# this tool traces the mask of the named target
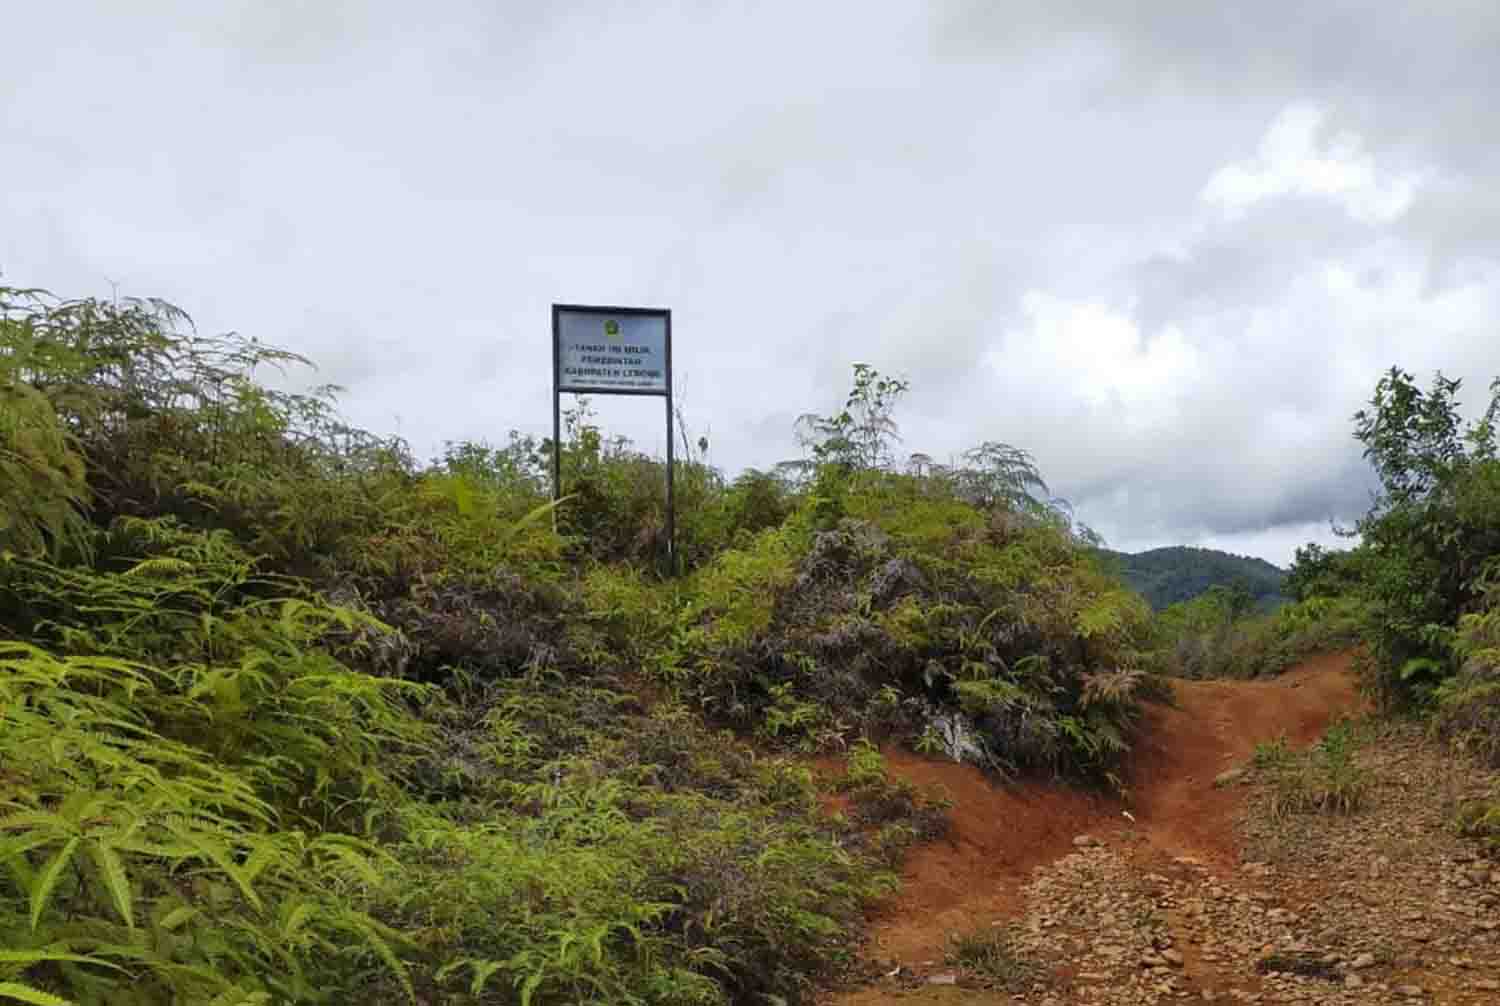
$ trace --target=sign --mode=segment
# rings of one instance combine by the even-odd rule
[[[552,308],[553,352],[553,501],[562,500],[560,393],[576,393],[660,396],[665,399],[666,491],[665,535],[667,569],[676,573],[674,470],[671,311],[662,309],[608,307],[554,304]]]
[[[669,394],[670,346],[669,312],[644,309],[611,309],[555,305],[554,327],[557,391],[583,393]]]

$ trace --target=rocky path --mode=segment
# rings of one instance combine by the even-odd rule
[[[946,784],[956,800],[954,837],[921,851],[908,866],[904,893],[877,919],[871,951],[882,978],[836,998],[842,1006],[942,1003],[1137,1004],[1175,1002],[1500,1004],[1500,874],[1482,861],[1448,827],[1456,800],[1500,791],[1497,779],[1448,757],[1412,731],[1395,731],[1360,749],[1361,770],[1370,783],[1364,808],[1350,816],[1306,815],[1272,818],[1267,788],[1238,775],[1258,743],[1284,734],[1292,748],[1312,743],[1337,716],[1359,711],[1346,656],[1311,661],[1272,682],[1179,682],[1175,707],[1153,707],[1131,768],[1128,798],[1122,802],[1039,788],[1002,792],[960,767],[901,759],[892,766],[917,781]],[[1036,977],[1004,989],[943,959],[952,933],[1005,932],[1018,958],[1034,964]]]

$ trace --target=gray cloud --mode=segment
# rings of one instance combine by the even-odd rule
[[[1500,18],[1492,4],[1352,4],[1055,3],[1027,8],[968,0],[866,4],[495,5],[475,2],[204,5],[158,2],[33,4],[7,24],[22,40],[0,68],[0,267],[7,282],[78,292],[146,292],[181,302],[207,330],[236,328],[319,360],[319,379],[347,385],[350,418],[433,450],[445,439],[549,429],[547,305],[563,300],[672,306],[686,411],[729,470],[794,456],[793,417],[838,404],[854,359],[910,377],[914,388],[902,414],[907,446],[942,458],[986,438],[1027,446],[1083,517],[1125,547],[1189,540],[1288,559],[1292,545],[1360,512],[1370,482],[1348,420],[1390,363],[1466,376],[1473,400],[1500,366],[1499,130],[1492,113]],[[603,421],[659,448],[659,403],[597,400]]]

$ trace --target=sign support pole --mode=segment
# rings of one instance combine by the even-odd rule
[[[561,498],[561,451],[560,436],[561,432],[560,417],[560,379],[559,318],[555,309],[552,320],[553,331],[552,352],[553,365],[552,374],[553,431],[552,486],[552,497],[555,505]],[[557,524],[557,508],[554,504],[552,512],[554,531]]]
[[[666,382],[666,518],[668,575],[676,577],[679,568],[675,534],[674,449],[674,423],[671,340],[672,336],[670,310],[665,316],[666,354],[665,370]]]

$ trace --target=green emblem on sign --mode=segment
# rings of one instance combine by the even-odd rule
[[[618,339],[620,336],[620,327],[618,321],[614,319],[609,319],[604,322],[604,329],[606,337],[612,339]]]

